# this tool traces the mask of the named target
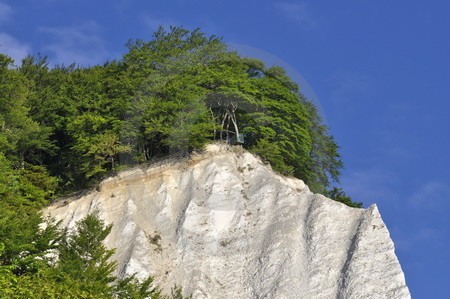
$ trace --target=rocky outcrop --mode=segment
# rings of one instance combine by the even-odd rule
[[[63,225],[70,227],[90,212],[98,210],[101,218],[115,226],[105,242],[108,247],[118,248],[114,257],[118,262],[119,275],[137,273],[139,277],[154,276],[157,284],[167,292],[176,284],[182,287],[185,294],[192,294],[194,298],[406,298],[410,297],[400,265],[394,252],[394,245],[375,205],[365,209],[351,208],[320,195],[311,193],[301,180],[278,175],[256,157],[240,148],[217,144],[213,144],[203,153],[182,161],[129,170],[102,182],[97,190],[80,197],[64,199],[47,208],[46,212],[63,221]]]

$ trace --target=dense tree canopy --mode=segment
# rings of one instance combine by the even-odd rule
[[[215,36],[207,36],[198,30],[189,31],[179,27],[161,28],[147,41],[133,40],[126,43],[127,50],[122,59],[88,67],[82,67],[75,65],[50,67],[45,56],[28,56],[19,63],[0,53],[0,290],[1,297],[16,294],[23,297],[89,297],[100,294],[138,298],[147,290],[133,278],[121,282],[111,275],[114,264],[107,261],[112,253],[103,247],[101,241],[111,229],[94,217],[88,218],[78,225],[78,232],[72,235],[60,231],[55,223],[48,224],[44,230],[39,227],[43,220],[38,211],[55,196],[94,186],[100,179],[123,168],[173,154],[184,154],[217,140],[241,145],[269,162],[275,171],[304,180],[313,191],[327,194],[332,198],[351,206],[362,206],[354,202],[338,187],[328,190],[333,182],[337,182],[343,166],[337,145],[314,104],[303,96],[300,87],[290,79],[281,67],[267,66],[259,60],[241,56],[229,50],[227,44]],[[96,238],[97,251],[89,252],[93,260],[82,260],[82,256],[90,250],[82,246],[87,238]],[[58,250],[61,258],[59,264],[51,264],[46,255],[50,250]],[[118,287],[113,289],[111,281]]]
[[[262,61],[241,56],[227,49],[227,45],[218,37],[205,35],[198,30],[191,31],[172,26],[168,31],[161,27],[149,41],[137,40],[127,42],[128,50],[121,60],[90,67],[62,66],[50,68],[45,57],[26,57],[19,68],[11,68],[11,60],[3,54],[1,64],[3,101],[8,101],[2,107],[2,130],[0,136],[0,150],[18,162],[44,166],[52,176],[59,180],[58,191],[64,193],[88,187],[104,176],[125,166],[147,161],[177,152],[188,152],[202,147],[211,140],[222,140],[240,144],[270,162],[276,171],[303,179],[315,192],[324,192],[331,183],[338,180],[342,164],[337,145],[324,124],[315,106],[302,95],[299,86],[290,79],[281,67],[266,67]]]

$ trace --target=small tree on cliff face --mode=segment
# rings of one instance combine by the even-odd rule
[[[347,205],[348,206],[357,208],[361,208],[363,203],[361,202],[353,202],[350,197],[346,195],[346,193],[341,189],[343,188],[332,187],[334,188],[325,192],[324,191],[324,195],[336,201],[338,201]]]
[[[130,277],[120,280],[116,277],[112,275],[116,268],[118,263],[109,261],[115,250],[107,249],[103,244],[103,242],[110,232],[113,224],[107,225],[102,220],[98,218],[98,213],[96,212],[87,216],[76,224],[76,229],[74,233],[70,235],[66,233],[59,247],[59,262],[56,271],[64,282],[76,284],[80,289],[88,294],[93,294],[99,298],[105,297],[106,298],[116,297],[123,298],[160,298],[160,293],[158,289],[152,286],[153,278],[149,277],[145,281],[141,282],[136,279],[134,275]]]
[[[112,262],[108,261],[113,254],[115,250],[108,250],[102,243],[111,230],[112,225],[105,226],[104,222],[98,218],[97,214],[90,214],[76,224],[76,231],[71,235],[64,238],[59,247],[59,269],[63,275],[71,279],[82,281],[86,288],[94,288],[101,294],[105,294],[111,291],[109,284],[116,279],[111,275],[117,266],[116,262]]]

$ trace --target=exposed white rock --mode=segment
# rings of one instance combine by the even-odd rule
[[[394,251],[394,245],[375,205],[365,209],[351,208],[320,195],[311,193],[306,185],[300,180],[277,175],[268,166],[242,148],[212,144],[205,153],[198,154],[185,161],[156,166],[148,169],[138,168],[123,172],[102,182],[99,189],[81,197],[62,200],[45,210],[56,218],[63,220],[63,225],[71,227],[79,220],[96,209],[107,223],[115,223],[106,241],[107,247],[118,248],[114,257],[118,262],[119,275],[138,273],[139,277],[154,276],[157,284],[167,293],[176,284],[182,287],[185,294],[192,294],[194,298],[411,298],[402,271]]]

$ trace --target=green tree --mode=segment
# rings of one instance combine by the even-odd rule
[[[51,250],[56,248],[56,244],[60,237],[59,231],[54,223],[49,223],[45,229],[40,229],[39,225],[42,221],[41,217],[36,211],[21,207],[13,209],[3,204],[0,208],[0,242],[2,248],[0,256],[0,268],[6,269],[17,275],[36,273],[38,269],[46,265],[48,259],[46,256]]]
[[[197,29],[191,32],[179,27],[171,27],[169,31],[160,28],[149,42],[139,40],[128,43],[129,52],[124,55],[124,61],[137,88],[135,103],[131,105],[128,132],[134,139],[143,160],[148,160],[152,157],[167,154],[169,147],[176,147],[176,143],[184,144],[188,143],[190,149],[200,146],[209,140],[218,139],[228,140],[242,133],[245,137],[244,147],[258,154],[271,163],[274,169],[284,174],[296,176],[308,183],[313,191],[323,192],[330,182],[338,180],[339,170],[342,166],[337,146],[313,104],[303,97],[298,85],[290,80],[282,67],[266,67],[261,61],[240,56],[236,53],[227,50],[227,45],[215,36],[208,38]],[[198,98],[205,102],[206,109],[186,109],[190,107],[199,107]],[[198,136],[198,142],[186,141],[187,136]],[[211,120],[208,122],[206,116],[209,110]],[[142,116],[137,120],[136,115]],[[211,121],[216,123],[213,127]],[[271,151],[267,150],[269,144]]]
[[[248,135],[249,141],[248,147],[251,151],[254,146],[261,145],[257,140],[264,139],[275,144],[282,158],[275,163],[278,167],[274,168],[285,174],[291,174],[301,179],[305,180],[308,175],[307,170],[307,158],[311,148],[311,137],[309,133],[309,123],[307,120],[307,112],[303,105],[300,103],[301,97],[300,93],[282,80],[271,73],[272,68],[263,71],[263,76],[254,78],[255,85],[258,92],[257,99],[262,108],[260,111],[249,115],[252,119],[248,121],[248,127],[243,131]],[[292,168],[292,173],[287,173],[286,170]],[[270,157],[267,161],[271,162]]]
[[[317,107],[310,102],[303,99],[302,103],[308,113],[307,114],[309,125],[309,133],[311,137],[312,144],[307,165],[310,174],[304,179],[312,191],[320,193],[326,192],[326,188],[329,187],[332,182],[339,182],[340,171],[343,167],[341,156],[338,151],[339,147],[335,141],[333,136],[329,133],[329,128],[324,124]]]
[[[152,285],[153,278],[150,277],[142,282],[138,281],[134,275],[130,277],[120,280],[112,274],[117,269],[117,263],[110,260],[115,250],[106,248],[103,243],[104,239],[108,236],[112,228],[112,224],[106,225],[98,216],[98,211],[88,215],[77,223],[74,233],[66,232],[58,247],[59,257],[58,265],[56,271],[63,282],[69,283],[75,280],[79,285],[80,289],[90,294],[96,294],[99,296],[112,297],[117,296],[121,298],[159,298],[160,294],[159,290]]]
[[[105,226],[104,222],[98,218],[95,214],[90,214],[76,224],[76,229],[74,233],[65,236],[58,247],[59,255],[58,269],[64,276],[68,276],[70,279],[82,281],[83,285],[82,289],[95,289],[100,294],[107,294],[111,292],[112,288],[109,284],[115,280],[112,274],[116,266],[116,262],[109,261],[115,250],[107,249],[102,242],[111,231],[112,225]]]
[[[165,155],[174,150],[190,150],[194,148],[200,148],[211,138],[214,125],[204,101],[205,90],[194,80],[199,74],[199,70],[209,63],[226,45],[214,36],[207,38],[198,29],[191,32],[179,27],[172,27],[168,31],[161,27],[153,36],[153,40],[146,42],[141,40],[131,41],[127,44],[129,51],[124,57],[124,62],[134,83],[135,91],[134,98],[129,107],[125,133],[129,145],[133,144],[137,152],[138,161],[147,160],[158,156]]]
[[[126,78],[123,74],[123,66],[115,61],[106,63],[102,66],[96,66],[88,68],[77,68],[73,66],[49,69],[46,58],[29,56],[22,61],[22,66],[18,69],[30,82],[31,92],[28,98],[34,120],[39,122],[50,128],[51,133],[50,137],[54,142],[54,151],[45,155],[44,162],[53,175],[60,178],[62,192],[71,191],[88,187],[107,173],[113,171],[119,164],[120,156],[131,149],[122,144],[120,134],[129,95]]]
[[[59,237],[55,224],[49,223],[45,230],[38,227],[42,221],[42,217],[37,211],[49,202],[50,196],[54,190],[55,184],[54,180],[48,176],[41,166],[39,170],[33,169],[21,169],[14,168],[14,162],[10,161],[0,152],[0,243],[3,244],[0,256],[0,267],[5,266],[17,274],[33,272],[46,261],[45,255],[50,249],[54,249]]]
[[[29,87],[29,81],[16,69],[12,68],[13,60],[0,53],[0,150],[5,154],[19,166],[23,168],[24,162],[40,162],[39,152],[44,151],[51,150],[52,146],[49,137],[50,133],[48,129],[32,119],[29,115],[30,109],[27,102],[27,98],[30,92]]]
[[[342,188],[334,187],[330,190],[328,190],[323,194],[334,200],[345,204],[348,206],[357,208],[361,208],[362,206],[362,202],[353,202],[350,197],[346,195]]]

